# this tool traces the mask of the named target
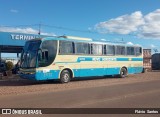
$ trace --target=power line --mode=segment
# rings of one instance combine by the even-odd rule
[[[3,25],[5,26],[1,25],[0,27],[10,27],[14,28],[25,27],[37,27],[37,28],[39,32],[38,33],[40,36],[41,32],[42,26],[45,27],[52,28],[56,29],[63,30],[71,31],[84,33],[97,34],[102,34],[96,31],[84,30],[82,30],[69,28],[65,27],[52,25],[45,24],[39,23],[41,24],[37,24],[23,25]]]
[[[99,34],[99,33],[95,31],[84,30],[74,29],[65,27],[50,25],[45,24],[39,23],[41,24],[37,24],[25,25],[6,25],[2,26],[2,24],[0,27],[12,27],[16,28],[21,27],[38,27],[39,33],[38,34],[42,33],[41,32],[42,26],[45,27],[57,29],[71,31],[77,32],[88,33]]]
[[[32,24],[30,25],[0,25],[0,27],[15,27],[13,28],[18,27],[29,27],[38,26],[38,24]]]
[[[86,30],[82,30],[69,28],[58,26],[51,25],[41,24],[45,27],[52,28],[64,30],[72,31],[86,33],[93,33],[100,34],[98,32]]]
[[[39,30],[38,31],[39,36],[41,34],[42,26],[44,27],[42,28],[46,27],[55,29],[64,30],[77,32],[86,33],[94,34],[103,35],[107,35],[104,33],[100,33],[96,31],[84,30],[75,29],[59,26],[51,25],[39,23],[40,24],[34,24],[26,25],[28,24],[22,25],[3,25],[5,26],[0,25],[0,27],[13,27],[11,28],[15,27],[13,28],[26,27],[35,27]],[[135,34],[127,34],[130,36],[135,36]]]

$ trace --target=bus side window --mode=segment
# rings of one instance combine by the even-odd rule
[[[75,53],[78,54],[89,54],[89,47],[88,43],[77,42],[76,44],[75,42],[75,48],[76,46],[75,50]]]
[[[88,43],[88,46],[89,54],[91,54],[91,44]]]
[[[103,47],[103,54],[106,55],[107,51],[106,46],[105,44]]]
[[[91,44],[91,51],[93,55],[102,55],[102,51],[103,47],[102,49],[102,44]]]
[[[143,48],[139,47],[134,48],[136,49],[136,56],[138,56],[142,54],[142,49]]]
[[[115,55],[115,46],[113,45],[106,45],[106,54],[109,55]]]
[[[125,55],[125,46],[116,46],[116,55]]]
[[[59,48],[59,53],[62,54],[73,54],[74,52],[74,43],[70,41],[60,41]]]
[[[135,52],[134,47],[127,47],[127,55],[135,55]]]

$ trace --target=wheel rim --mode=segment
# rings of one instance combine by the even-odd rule
[[[122,77],[125,77],[126,75],[126,71],[122,70]]]
[[[125,76],[125,72],[123,71],[122,70],[122,75]]]
[[[64,82],[68,82],[69,78],[69,75],[68,74],[64,74],[63,77]]]

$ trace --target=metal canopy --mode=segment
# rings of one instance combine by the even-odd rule
[[[21,53],[23,46],[10,46],[4,45],[6,46],[0,46],[0,52],[3,53]]]
[[[42,36],[31,34],[18,33],[6,32],[0,32],[0,53],[19,53],[21,52],[24,45],[27,40],[29,40],[37,38],[43,37],[45,36]]]

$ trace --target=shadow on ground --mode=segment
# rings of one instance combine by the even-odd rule
[[[34,81],[25,79],[17,78],[13,78],[15,79],[10,79],[0,80],[0,87],[3,86],[23,86],[32,85],[36,85],[51,84],[62,84],[58,81],[60,80],[54,80],[40,81]],[[74,79],[70,82],[75,82],[84,81],[84,83],[87,79],[87,81],[92,80],[108,79],[113,79],[118,77],[114,76],[106,76],[104,77],[91,77],[77,78]]]

